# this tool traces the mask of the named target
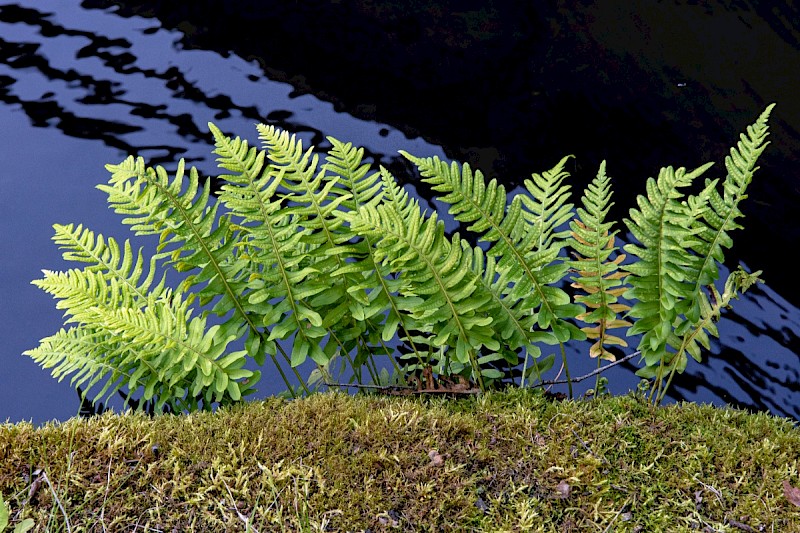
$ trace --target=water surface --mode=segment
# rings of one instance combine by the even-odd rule
[[[171,169],[183,157],[209,176],[216,172],[206,123],[210,120],[226,132],[256,140],[254,123],[267,122],[300,134],[304,140],[324,147],[328,135],[366,147],[370,158],[397,169],[399,178],[405,178],[395,152],[401,148],[415,154],[445,157],[455,149],[406,134],[391,125],[356,116],[289,84],[268,78],[262,63],[232,54],[183,46],[188,36],[177,30],[163,27],[158,19],[117,15],[114,9],[87,8],[77,1],[31,1],[0,5],[0,209],[4,255],[0,267],[0,287],[5,305],[0,306],[0,369],[0,419],[41,421],[73,417],[79,408],[76,395],[67,382],[58,383],[22,353],[61,327],[62,318],[49,297],[29,283],[44,269],[69,269],[50,240],[52,223],[83,223],[98,232],[123,240],[131,235],[106,205],[104,194],[92,187],[108,178],[102,165],[135,154]],[[707,365],[694,364],[673,386],[672,398],[732,405],[800,418],[800,312],[766,284],[748,293],[720,322],[721,341],[715,343]],[[612,392],[621,394],[638,383],[629,366],[610,372]],[[595,364],[572,346],[573,376],[592,369]],[[262,395],[278,392],[283,386],[268,370],[260,385]],[[134,242],[153,249],[147,239]]]

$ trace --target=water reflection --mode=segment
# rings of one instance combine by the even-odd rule
[[[101,194],[90,195],[91,187],[107,178],[101,166],[133,153],[169,167],[181,156],[207,174],[215,173],[205,124],[211,120],[224,131],[255,139],[254,122],[268,122],[301,135],[305,141],[325,147],[327,134],[365,146],[372,160],[391,166],[402,180],[410,180],[407,168],[394,154],[400,147],[416,154],[445,156],[444,150],[419,138],[410,139],[389,125],[360,120],[288,85],[269,80],[254,61],[208,51],[183,49],[180,32],[162,29],[157,20],[137,17],[121,18],[109,10],[83,9],[77,1],[30,1],[0,6],[0,116],[4,121],[0,161],[7,173],[2,174],[3,195],[0,216],[4,228],[14,228],[4,247],[15,250],[13,262],[3,260],[0,286],[14,312],[5,309],[2,320],[3,357],[9,361],[0,376],[0,418],[41,420],[73,416],[79,405],[69,384],[56,382],[20,353],[60,327],[61,319],[51,303],[28,284],[42,268],[65,269],[49,241],[51,223],[84,222],[95,230],[124,239],[130,236],[109,214]],[[736,405],[800,419],[800,369],[798,336],[800,312],[767,287],[760,287],[736,303],[734,311],[726,313],[719,326],[722,337],[714,346],[707,365],[690,364],[689,372],[675,381],[671,398]],[[609,376],[615,394],[636,386],[631,364]],[[595,363],[573,346],[574,375],[592,370]],[[429,189],[416,183],[418,194],[430,199]],[[265,378],[263,393],[276,392]]]

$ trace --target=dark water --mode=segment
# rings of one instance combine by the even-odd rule
[[[50,298],[29,283],[44,269],[68,268],[50,241],[52,223],[83,223],[96,231],[122,240],[131,236],[93,185],[108,179],[103,165],[134,153],[170,169],[181,156],[207,174],[215,174],[206,122],[212,121],[225,131],[255,140],[254,122],[269,122],[302,135],[306,142],[322,145],[327,134],[366,147],[372,159],[392,167],[402,176],[404,167],[395,154],[399,148],[417,154],[469,160],[490,173],[501,170],[517,176],[516,165],[527,165],[527,172],[545,170],[566,153],[577,153],[576,188],[592,178],[597,153],[608,152],[610,174],[630,172],[630,157],[621,156],[616,138],[594,134],[594,151],[582,155],[581,146],[558,148],[546,156],[524,159],[502,130],[504,120],[512,128],[518,119],[504,87],[495,89],[504,97],[493,103],[493,126],[476,107],[477,129],[499,132],[480,141],[464,137],[464,126],[454,124],[451,138],[430,123],[410,113],[401,121],[404,102],[399,95],[391,112],[382,113],[378,95],[363,96],[361,103],[339,93],[333,83],[320,92],[312,71],[302,77],[267,53],[244,52],[247,39],[231,41],[229,50],[216,38],[213,45],[202,38],[212,32],[178,10],[137,14],[135,8],[107,8],[95,2],[29,0],[0,6],[0,214],[3,256],[0,262],[0,358],[0,419],[41,421],[75,416],[79,406],[69,382],[58,383],[22,353],[61,327],[61,317]],[[705,365],[693,364],[674,386],[672,398],[727,404],[800,419],[800,311],[782,296],[791,289],[774,285],[772,272],[767,284],[749,292],[719,324],[721,336]],[[728,144],[764,107],[754,106],[728,115],[731,125],[712,125],[715,133],[726,133]],[[623,393],[638,382],[629,366],[608,373],[613,393]],[[548,113],[576,98],[572,91],[554,92],[540,104]],[[259,387],[264,395],[282,390],[280,380],[268,372]],[[582,354],[573,353],[573,375],[589,371],[594,363]],[[784,156],[764,159],[763,168],[773,164],[772,173],[787,172]],[[663,158],[639,176],[653,175],[661,164],[694,164]],[[662,136],[662,142],[686,147],[673,130]],[[625,130],[608,116],[607,131]],[[353,93],[363,93],[364,83],[354,81]],[[619,196],[640,190],[626,184]],[[513,147],[510,151],[491,150],[492,144]],[[553,129],[556,138],[566,134],[563,125]],[[796,228],[788,219],[771,221]],[[425,88],[416,99],[424,106]],[[778,131],[791,130],[784,119]],[[460,115],[470,116],[470,107],[463,107]],[[587,99],[586,109],[598,108]],[[331,53],[318,48],[308,53]],[[273,33],[292,33],[286,27]],[[405,39],[421,38],[413,32]]]

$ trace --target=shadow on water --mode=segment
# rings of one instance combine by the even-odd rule
[[[305,141],[325,148],[327,134],[365,147],[372,160],[387,165],[424,198],[432,197],[395,155],[397,150],[469,161],[490,175],[524,176],[547,167],[567,151],[577,154],[575,189],[592,178],[598,161],[607,157],[619,205],[630,206],[643,176],[651,175],[662,165],[721,160],[736,134],[763,109],[761,97],[724,105],[698,80],[679,81],[696,92],[690,97],[674,84],[644,98],[628,87],[614,93],[594,69],[574,69],[586,58],[574,56],[578,45],[602,44],[597,61],[621,53],[611,38],[600,43],[587,13],[532,13],[514,19],[514,32],[498,37],[510,17],[491,12],[475,15],[479,7],[462,7],[462,17],[437,18],[439,33],[425,32],[432,22],[412,16],[392,22],[395,13],[347,12],[349,28],[363,30],[351,40],[324,49],[313,32],[322,19],[302,17],[287,3],[270,16],[283,15],[283,25],[273,19],[269,36],[245,24],[200,24],[213,8],[220,20],[241,21],[243,16],[267,24],[251,2],[237,3],[237,12],[208,1],[168,10],[176,3],[152,3],[147,13],[135,2],[69,2],[28,1],[0,6],[0,117],[4,122],[0,161],[4,169],[1,217],[4,227],[15,228],[6,244],[14,262],[3,262],[0,286],[15,311],[4,311],[2,320],[3,358],[9,361],[0,375],[0,418],[44,420],[76,415],[79,405],[67,382],[59,384],[20,353],[60,328],[61,317],[49,299],[29,284],[41,268],[66,269],[49,239],[52,223],[84,222],[95,230],[124,239],[130,236],[107,211],[102,194],[89,194],[95,184],[106,179],[102,165],[135,154],[170,168],[181,156],[207,174],[215,173],[206,122],[212,121],[226,132],[254,139],[253,122],[267,122],[301,135]],[[672,399],[728,404],[800,419],[800,312],[773,283],[770,267],[748,257],[754,267],[766,269],[770,284],[747,293],[724,317],[707,363],[693,365],[673,384]],[[786,144],[797,138],[779,104],[770,149],[778,153],[765,159],[755,181],[767,181],[789,167]],[[797,191],[789,187],[783,197],[774,197],[772,185],[751,194],[769,203],[774,223],[786,211]],[[619,367],[609,375],[613,394],[636,388],[635,366]],[[765,223],[763,206],[746,215],[744,235],[760,235]],[[618,75],[625,66],[645,78],[652,73],[641,56],[612,64]],[[386,26],[385,46],[356,53],[353,47]],[[573,376],[593,370],[595,363],[573,346]],[[290,38],[314,61],[282,46],[281,53],[266,50],[272,39]],[[325,60],[336,53],[354,60],[331,69]],[[748,12],[741,16],[773,28],[779,23]],[[280,387],[265,377],[260,386],[264,395],[280,391]],[[322,2],[317,17],[329,16],[333,27],[344,14],[327,12]],[[584,29],[572,42],[562,35],[569,25]],[[796,36],[791,27],[775,32],[784,43]],[[663,113],[653,113],[669,94],[678,94]],[[797,225],[786,218],[784,239],[796,234]],[[674,80],[683,80],[675,65],[664,65]],[[487,48],[499,58],[490,72]],[[425,76],[428,69],[444,71],[440,79]],[[691,108],[694,118],[676,111],[676,105]],[[449,19],[472,29],[462,35]],[[578,90],[580,83],[593,83],[592,91]],[[473,66],[471,76],[460,72],[465,64]],[[553,69],[533,63],[544,58]],[[749,253],[767,253],[751,244]],[[511,189],[520,178],[506,181]]]

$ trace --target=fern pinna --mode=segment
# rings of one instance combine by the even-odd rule
[[[150,257],[79,226],[56,226],[55,240],[67,259],[85,264],[83,268],[50,273],[34,283],[61,301],[69,326],[25,352],[60,379],[68,375],[96,401],[119,390],[179,411],[235,402],[254,392],[268,355],[291,395],[308,392],[340,360],[350,367],[348,378],[357,381],[385,382],[385,367],[395,367],[395,383],[414,372],[437,373],[443,381],[457,374],[485,389],[519,377],[520,384],[542,382],[554,359],[542,356],[541,345],[558,345],[572,393],[565,343],[590,338],[589,356],[613,361],[608,345],[627,346],[617,329],[641,336],[638,348],[645,362],[640,375],[654,379],[654,400],[660,401],[674,374],[685,369],[687,354],[699,360],[699,346],[707,347],[722,309],[757,280],[757,275],[735,270],[721,288],[714,286],[732,230],[739,228],[740,204],[765,145],[770,106],[730,153],[725,181],[708,180],[696,195],[683,194],[710,165],[689,171],[667,167],[651,180],[625,223],[635,240],[618,253],[609,214],[611,190],[604,164],[582,196],[582,207],[572,208],[565,157],[550,170],[532,176],[510,201],[503,185],[464,165],[404,153],[457,219],[483,244],[474,247],[458,233],[448,236],[437,212],[426,213],[385,167],[371,168],[360,149],[334,139],[325,158],[292,134],[259,124],[260,149],[209,124],[222,174],[219,198],[212,198],[209,182],[180,162],[173,177],[135,157],[107,167],[112,178],[100,188],[134,234],[158,236],[157,252]],[[179,272],[183,278],[175,289],[166,288],[164,267]],[[308,381],[297,370],[309,358],[318,366]],[[576,294],[572,297],[563,285],[570,270]],[[397,345],[404,344],[410,353],[400,354]]]

